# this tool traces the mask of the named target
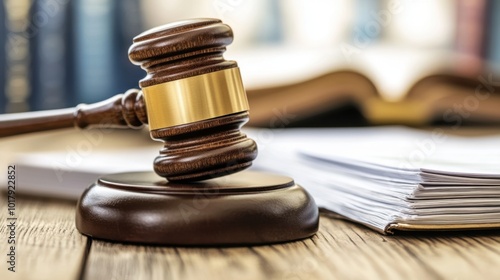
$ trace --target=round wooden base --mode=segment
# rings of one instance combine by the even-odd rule
[[[218,245],[241,245],[264,244],[283,242],[306,238],[316,234],[318,227],[318,209],[312,197],[289,177],[252,171],[244,171],[232,175],[193,183],[179,183],[169,182],[152,172],[134,172],[109,175],[101,178],[84,192],[78,202],[76,217],[76,227],[81,233],[96,238],[119,242],[128,242],[150,244],[203,246]]]

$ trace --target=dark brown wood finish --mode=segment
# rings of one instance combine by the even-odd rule
[[[154,168],[157,173],[171,181],[192,181],[218,177],[248,168],[257,155],[256,143],[239,130],[249,120],[247,112],[241,112],[220,117],[177,126],[153,130],[151,134],[153,139],[165,142],[164,147],[154,162]],[[149,30],[136,37],[129,51],[130,60],[147,71],[147,76],[139,82],[142,88],[170,81],[237,67],[236,62],[224,60],[223,56],[226,46],[233,41],[231,28],[215,19],[194,19],[172,23]],[[89,105],[80,105],[73,109],[0,116],[0,137],[38,131],[76,126],[82,128],[97,125],[104,127],[125,127],[138,128],[147,123],[146,107],[142,93],[137,90],[129,90],[126,94],[116,96],[100,103]]]
[[[184,78],[237,67],[237,62],[225,60],[223,56],[227,46],[233,42],[233,34],[231,28],[217,19],[190,19],[167,24],[147,31],[134,38],[134,43],[129,50],[129,58],[133,63],[142,67],[148,74],[140,83],[141,88]]]
[[[75,108],[23,113],[0,115],[0,137],[12,136],[27,133],[72,127],[85,128],[95,126],[110,128],[119,128],[123,127],[134,128],[140,128],[143,124],[147,124],[147,115],[145,109],[144,100],[140,91],[136,89],[131,89],[124,94],[120,94],[98,103],[89,105],[85,104],[81,104]]]
[[[153,164],[156,173],[172,181],[208,179],[233,173],[249,167],[257,155],[257,147],[254,141],[241,132],[240,128],[249,120],[248,111],[173,127],[159,129],[151,131],[151,138],[165,142],[165,145]],[[237,67],[237,62],[224,60],[223,54],[233,39],[232,29],[217,19],[192,19],[172,23],[149,30],[137,36],[129,50],[129,57],[134,64],[139,65],[148,73],[139,83],[142,88],[189,77]]]
[[[312,197],[290,178],[277,175],[248,171],[217,178],[248,168],[257,155],[256,143],[239,130],[248,120],[248,111],[243,111],[190,123],[151,130],[151,137],[165,143],[154,163],[154,168],[159,177],[151,172],[133,172],[104,176],[85,191],[78,202],[76,217],[76,225],[79,231],[91,237],[121,242],[178,245],[246,245],[282,242],[306,238],[315,234],[318,228],[318,209]],[[129,52],[132,61],[142,66],[149,74],[139,82],[142,88],[162,83],[237,67],[235,61],[225,61],[222,55],[226,46],[232,42],[232,30],[218,20],[208,19],[196,19],[174,23],[150,30],[135,38]],[[22,122],[22,132],[28,132],[34,121],[52,123],[53,129],[73,125],[83,128],[92,125],[113,125],[139,127],[148,120],[141,91],[131,90],[124,94],[94,105],[81,105],[72,110],[64,111],[54,119],[44,116],[40,119],[32,118]],[[0,122],[0,130],[9,135],[9,128],[15,127],[15,120]]]
[[[289,177],[253,171],[244,171],[224,177],[189,184],[164,181],[152,172],[137,172],[108,175],[103,177],[95,184],[86,190],[78,202],[76,216],[76,225],[79,231],[94,238],[124,242],[171,245],[241,245],[276,243],[306,238],[316,234],[318,227],[318,209],[312,197]]]
[[[157,174],[172,181],[200,180],[218,177],[240,171],[250,166],[257,155],[257,147],[255,142],[239,130],[248,120],[248,112],[243,112],[221,117],[159,130],[151,131],[152,138],[164,141],[164,147],[154,162],[154,169]]]

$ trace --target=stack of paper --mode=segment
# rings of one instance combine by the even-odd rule
[[[260,145],[259,157],[254,164],[258,168],[284,173],[291,176],[311,193],[320,207],[333,211],[349,219],[359,222],[385,233],[395,230],[437,230],[487,228],[500,227],[500,136],[478,137],[457,137],[446,135],[441,129],[425,132],[403,128],[367,128],[369,129],[279,130],[256,130],[249,133]]]

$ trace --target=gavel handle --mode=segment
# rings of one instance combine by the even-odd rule
[[[95,126],[106,128],[140,128],[143,124],[147,124],[147,116],[146,109],[142,93],[139,90],[133,89],[128,91],[124,94],[120,94],[98,103],[88,105],[86,104],[81,104],[73,108],[33,112],[9,114],[0,115],[0,137],[10,136],[34,132],[73,127],[85,128]]]

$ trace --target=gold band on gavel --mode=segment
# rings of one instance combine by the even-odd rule
[[[248,111],[249,107],[245,91],[242,82],[239,68],[236,67],[228,69],[186,78],[146,87],[142,89],[146,102],[149,126],[149,130],[153,130],[185,124],[218,117],[244,111]]]

